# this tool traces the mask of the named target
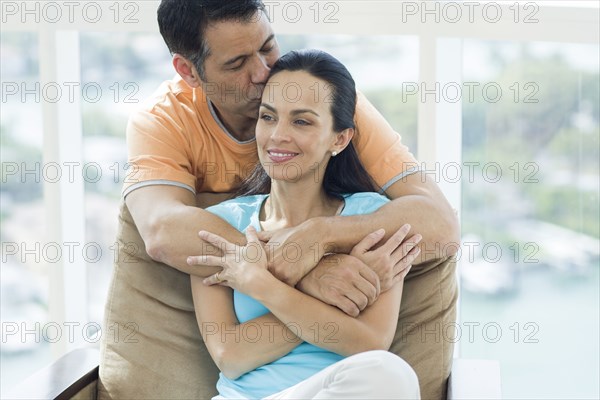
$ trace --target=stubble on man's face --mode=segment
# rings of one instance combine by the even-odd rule
[[[221,113],[247,117],[256,119],[263,91],[270,69],[279,57],[279,48],[267,17],[261,12],[261,18],[256,17],[244,22],[236,21],[226,21],[213,24],[206,29],[205,39],[211,53],[204,63],[205,79],[202,86],[207,96]]]

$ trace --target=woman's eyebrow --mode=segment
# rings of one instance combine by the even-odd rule
[[[298,109],[290,111],[293,116],[294,115],[305,113],[311,113],[318,117],[320,117],[320,115],[316,112],[310,109]]]
[[[262,107],[266,108],[270,111],[274,113],[277,113],[276,109],[272,106],[266,103],[262,103],[261,102],[260,107]]]
[[[296,115],[304,113],[309,113],[313,114],[318,117],[321,117],[318,113],[313,110],[309,109],[295,109],[290,112],[291,115]],[[274,113],[277,113],[277,110],[272,106],[266,103],[261,103],[260,107],[263,107]]]

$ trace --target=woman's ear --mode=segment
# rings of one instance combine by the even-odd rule
[[[334,147],[330,150],[337,154],[341,153],[348,145],[352,139],[354,135],[354,128],[348,128],[339,133],[335,133],[336,137],[334,144]]]
[[[198,87],[202,84],[198,73],[192,62],[187,59],[181,55],[176,53],[173,57],[172,62],[174,67],[176,71],[182,78],[190,87]]]

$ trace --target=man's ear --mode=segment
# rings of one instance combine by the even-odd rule
[[[348,128],[339,133],[335,133],[336,137],[334,144],[334,148],[331,149],[331,151],[336,151],[338,154],[346,148],[352,139],[354,135],[354,128]]]
[[[176,71],[182,78],[190,87],[198,87],[202,84],[198,73],[192,62],[187,59],[181,55],[177,53],[173,55],[172,63]]]

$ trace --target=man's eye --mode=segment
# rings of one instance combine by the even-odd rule
[[[268,48],[264,48],[261,50],[263,53],[267,53],[271,52],[274,48],[275,47],[273,44],[272,46]]]
[[[239,60],[239,64],[230,67],[229,70],[234,71],[240,70],[244,65],[245,65],[246,61],[244,58],[243,60]]]

